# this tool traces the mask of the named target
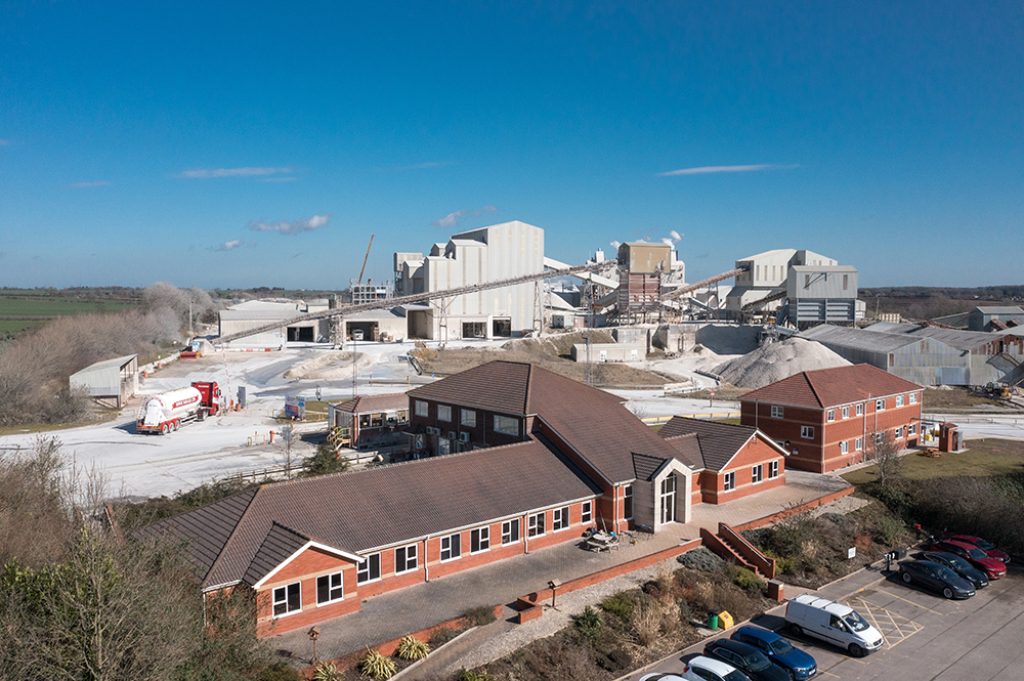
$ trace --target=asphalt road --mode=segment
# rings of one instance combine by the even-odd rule
[[[852,658],[840,650],[808,638],[795,638],[782,630],[794,644],[812,654],[817,659],[820,679],[852,681],[893,680],[910,681],[1021,681],[1024,677],[1024,575],[1018,567],[1006,578],[995,582],[972,598],[964,601],[948,601],[939,596],[884,578],[873,582],[841,599],[855,608],[885,635],[886,643],[881,650],[865,658]],[[671,672],[680,670],[679,660],[700,653],[705,641],[663,662],[651,671]],[[778,630],[783,626],[780,610],[777,615],[766,615],[755,620],[755,624]]]

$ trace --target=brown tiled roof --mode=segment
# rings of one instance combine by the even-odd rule
[[[688,435],[696,436],[702,459],[706,468],[718,471],[723,470],[732,459],[757,431],[754,427],[676,416],[664,425],[658,433],[664,437],[671,438]]]
[[[673,447],[677,453],[676,458],[689,467],[695,470],[701,470],[706,468],[700,444],[696,435],[692,433],[673,435],[663,435],[660,430],[658,434],[663,437],[669,445]]]
[[[904,392],[920,390],[921,386],[893,375],[883,370],[868,364],[853,365],[812,371],[806,371],[745,394],[740,398],[741,402],[761,402],[808,408],[823,408]]]
[[[521,443],[354,472],[263,485],[256,491],[218,502],[222,509],[245,509],[229,533],[219,529],[226,524],[212,506],[161,521],[145,530],[147,535],[167,535],[201,545],[205,564],[213,564],[203,577],[203,587],[239,582],[254,583],[291,549],[301,546],[307,537],[334,548],[354,553],[416,539],[431,534],[595,495],[599,489],[558,452],[538,439]]]
[[[408,408],[409,399],[407,393],[390,393],[386,394],[358,396],[335,404],[335,409],[348,413],[373,413],[404,409]]]
[[[665,463],[667,459],[637,453],[633,453],[632,456],[636,478],[640,480],[649,481],[661,466]]]
[[[526,415],[532,365],[518,362],[494,361],[467,370],[432,383],[409,391],[411,397],[475,408],[512,415]]]

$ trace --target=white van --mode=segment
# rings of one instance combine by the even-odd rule
[[[883,636],[858,613],[849,606],[818,597],[813,594],[804,594],[788,601],[784,618],[795,633],[803,633],[833,644],[848,651],[853,656],[860,657],[880,649],[884,642]]]

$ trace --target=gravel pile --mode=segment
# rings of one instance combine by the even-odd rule
[[[753,389],[762,387],[804,371],[838,367],[850,365],[848,361],[818,342],[793,337],[783,341],[775,342],[758,348],[742,356],[719,365],[715,370],[724,381],[739,387]]]

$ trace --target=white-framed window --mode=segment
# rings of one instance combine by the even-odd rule
[[[471,428],[476,427],[476,411],[470,409],[460,408],[460,423],[462,426]]]
[[[752,483],[756,484],[763,481],[763,465],[759,464],[752,467],[751,472]]]
[[[379,580],[381,577],[381,557],[380,552],[364,556],[364,561],[357,567],[357,584],[363,584]]]
[[[910,393],[909,396],[909,403],[912,404],[916,404],[918,400],[917,395],[916,393]]]
[[[876,432],[873,436],[873,439],[875,446],[883,445],[882,444],[884,441],[884,433],[880,432]]]
[[[395,549],[395,574],[402,574],[417,569],[418,565],[418,545],[413,544],[401,547]]]
[[[452,418],[452,409],[450,405],[438,404],[437,407],[437,417],[438,421],[451,422]]]
[[[902,439],[903,435],[903,428],[902,426],[894,429],[894,438],[897,439]]]
[[[859,451],[857,452],[863,451],[863,438],[858,437],[860,438],[856,438],[855,443],[855,451]]]
[[[826,421],[831,422],[835,421],[835,410],[833,409],[829,409],[826,413]]]
[[[916,424],[908,424],[907,429],[907,434],[908,436],[915,435],[917,431]]]
[[[727,472],[724,476],[724,483],[723,487],[724,491],[730,491],[735,489],[735,472]]]
[[[784,407],[779,405],[771,405],[771,418],[784,418]]]
[[[544,535],[546,530],[545,525],[545,516],[544,512],[529,515],[528,520],[528,536],[531,537]]]
[[[334,573],[317,577],[316,587],[317,591],[317,604],[322,605],[343,599],[344,595],[343,575],[341,571]]]
[[[493,416],[493,428],[496,433],[514,436],[519,436],[519,419],[512,417],[498,415]]]
[[[849,453],[849,441],[841,441],[839,444],[840,455],[841,454],[845,455]]]
[[[506,545],[516,543],[520,540],[520,520],[517,518],[503,522],[501,533],[501,541],[502,545]]]
[[[768,463],[768,478],[771,479],[777,478],[779,475],[779,470],[780,468],[778,460],[775,460]]]
[[[855,414],[858,416],[862,416],[864,413],[864,405],[863,403],[859,403],[855,405]]]
[[[274,588],[273,593],[273,618],[281,617],[301,611],[301,582],[296,582],[283,586]]]
[[[553,531],[557,531],[565,529],[569,526],[569,506],[558,508],[553,511],[553,516],[552,527]]]
[[[904,397],[901,393],[901,395],[897,395],[895,398],[895,405],[896,407],[900,407],[904,406]]]
[[[477,553],[489,550],[490,544],[489,526],[485,527],[477,528],[471,531],[471,553]]]
[[[445,562],[459,558],[461,555],[461,536],[458,532],[451,535],[440,537],[440,561]]]
[[[421,400],[415,400],[414,407],[415,415],[421,417],[426,417],[429,415],[429,411],[428,402]]]
[[[627,485],[623,487],[624,505],[624,517],[627,521],[633,518],[633,485]]]
[[[846,419],[850,417],[850,410],[849,406],[843,406],[841,412],[843,420],[844,419]]]
[[[806,439],[814,439],[814,430],[815,430],[813,426],[801,426],[801,438]]]
[[[883,398],[881,399],[877,399],[876,402],[876,411],[881,411],[885,410],[885,399]]]
[[[592,521],[593,509],[593,502],[588,500],[581,503],[581,523],[588,523]]]

